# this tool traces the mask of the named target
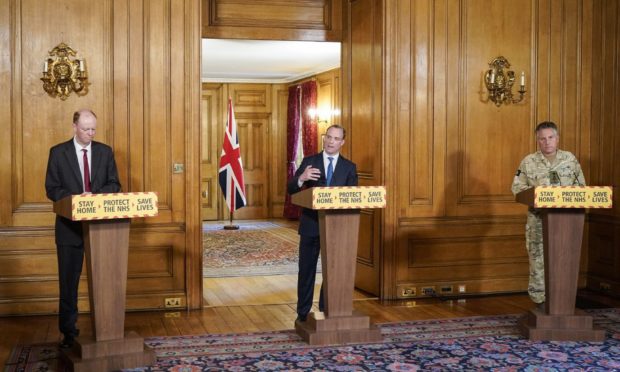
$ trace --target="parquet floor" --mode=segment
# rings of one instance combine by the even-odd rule
[[[234,277],[218,278],[203,278],[204,300],[205,307],[256,305],[294,304],[297,300],[296,290],[297,280],[297,275],[275,275],[271,276]],[[314,299],[318,299],[322,278],[321,274],[317,274]],[[376,298],[359,291],[355,291],[353,297],[355,300],[362,299],[369,299]]]

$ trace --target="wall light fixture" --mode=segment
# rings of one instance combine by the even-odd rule
[[[513,97],[512,90],[515,80],[515,72],[507,69],[511,66],[506,58],[502,56],[499,56],[492,61],[489,65],[491,68],[487,70],[484,76],[484,80],[488,93],[488,98],[485,102],[492,101],[498,107],[505,103],[506,104],[515,104],[522,101],[526,92],[525,85],[525,72],[521,71],[520,80],[519,97],[515,98]]]

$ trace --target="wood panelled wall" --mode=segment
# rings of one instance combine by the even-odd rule
[[[620,296],[620,164],[617,160],[620,156],[620,0],[609,1],[597,0],[588,9],[593,20],[592,41],[592,71],[591,168],[590,172],[592,183],[614,186],[614,209],[591,211],[588,216],[589,234],[589,265],[588,288]]]
[[[419,296],[423,286],[456,291],[464,285],[465,294],[519,291],[527,289],[528,262],[524,244],[525,207],[516,204],[509,188],[520,159],[537,149],[532,130],[540,120],[554,120],[560,125],[561,147],[578,155],[590,184],[617,184],[617,166],[609,152],[618,143],[618,102],[618,49],[618,0],[535,0],[512,3],[484,0],[427,0],[405,1],[352,0],[342,3],[342,123],[350,133],[344,152],[360,165],[362,184],[386,184],[390,202],[381,215],[365,214],[363,242],[374,242],[359,249],[357,285],[372,292],[378,283],[382,298],[400,298],[406,290]],[[579,285],[585,285],[588,278],[603,281],[595,284],[618,292],[619,242],[617,209],[590,214],[586,231],[592,231],[584,245]],[[266,31],[265,14],[254,15],[240,9],[246,1],[232,2],[206,0],[203,35],[208,37],[305,39],[288,30],[286,21]],[[524,102],[499,108],[486,101],[482,76],[492,58],[502,55],[508,58],[516,72],[526,71],[528,91]],[[279,7],[275,18],[287,19],[286,12],[302,9],[301,3],[268,2]]]
[[[70,139],[72,135],[72,113],[79,108],[91,108],[98,116],[97,139],[114,147],[123,191],[156,191],[159,195],[159,217],[132,220],[129,254],[129,277],[127,285],[127,307],[131,309],[162,308],[166,297],[181,297],[183,305],[200,306],[200,224],[198,212],[198,144],[199,94],[200,2],[196,0],[104,1],[94,2],[78,0],[46,1],[0,0],[0,77],[3,88],[0,93],[0,123],[5,134],[0,147],[0,192],[3,196],[0,208],[0,314],[49,313],[57,310],[57,275],[52,206],[45,196],[44,181],[49,148],[55,144]],[[43,91],[40,79],[46,53],[61,42],[65,42],[85,58],[89,77],[88,94],[78,97],[74,94],[64,101],[50,97]],[[80,309],[88,309],[85,269],[79,295]],[[184,164],[185,172],[172,173],[173,164]],[[187,260],[192,254],[197,260]]]
[[[319,135],[317,139],[319,141],[317,148],[321,150],[323,146],[320,135],[325,133],[328,127],[333,124],[341,124],[342,120],[341,113],[342,109],[341,96],[341,70],[338,68],[319,74],[315,77],[317,84],[317,106],[319,110],[331,110],[331,115],[325,119],[327,120],[318,122],[318,131]]]
[[[209,38],[254,39],[281,40],[330,41],[340,41],[342,30],[342,0],[202,0],[203,23],[202,37]]]
[[[71,112],[82,107],[91,107],[99,116],[97,139],[114,147],[125,191],[158,191],[161,213],[157,218],[134,221],[130,243],[128,309],[161,308],[164,297],[181,297],[190,308],[201,305],[200,172],[201,155],[199,58],[200,36],[228,38],[326,40],[342,41],[342,123],[349,131],[345,154],[358,163],[361,184],[386,184],[389,201],[387,209],[363,216],[366,247],[361,247],[357,270],[370,280],[356,284],[378,290],[383,298],[399,298],[407,288],[416,290],[464,285],[468,294],[526,290],[528,266],[524,245],[525,208],[514,203],[509,187],[521,157],[535,150],[533,130],[539,120],[555,120],[561,127],[561,147],[578,155],[590,184],[614,185],[616,208],[589,213],[580,284],[620,293],[620,221],[619,202],[620,166],[615,160],[620,142],[619,91],[620,9],[619,0],[537,0],[514,2],[482,0],[351,0],[266,1],[234,0],[149,0],[61,1],[0,0],[0,125],[5,132],[0,149],[0,309],[0,314],[55,312],[57,305],[56,265],[51,206],[44,193],[43,180],[49,146],[71,137]],[[49,50],[64,40],[86,59],[91,83],[87,96],[62,101],[48,97],[40,86],[41,63]],[[515,71],[527,73],[528,92],[525,102],[498,108],[486,102],[481,77],[492,57],[506,56]],[[283,179],[270,178],[271,200],[284,199]],[[270,90],[272,105],[284,105],[284,90]],[[87,308],[86,285],[81,286],[80,308]],[[285,146],[275,145],[270,156],[284,156]],[[271,129],[270,140],[285,137],[285,131]],[[172,173],[173,164],[184,164],[184,173]],[[272,202],[270,212],[273,216],[282,207]],[[216,146],[222,136],[212,133]],[[270,125],[282,120],[272,115]],[[273,171],[284,174],[280,164]]]
[[[592,177],[590,133],[593,129],[590,97],[593,92],[593,55],[592,28],[597,22],[593,15],[595,10],[603,14],[611,9],[613,15],[606,15],[599,39],[605,40],[606,59],[601,67],[616,80],[601,87],[607,94],[598,96],[610,107],[617,107],[617,63],[617,2],[596,2],[584,0],[508,2],[478,0],[384,1],[385,19],[385,114],[384,119],[386,184],[391,192],[385,219],[383,297],[402,297],[406,289],[413,289],[419,297],[422,287],[432,286],[439,294],[442,286],[454,293],[464,284],[466,293],[521,291],[527,289],[528,263],[524,242],[525,207],[516,204],[510,191],[513,175],[521,159],[536,149],[533,131],[538,122],[551,119],[559,124],[561,136],[560,146],[579,157],[590,184],[617,184],[618,170],[603,177]],[[482,76],[491,60],[500,55],[507,58],[516,72],[526,71],[528,91],[524,103],[499,107],[486,102]],[[607,134],[619,122],[616,114],[605,114],[603,122],[595,127]],[[610,168],[613,161],[608,149],[599,148],[599,141],[592,140],[593,145],[604,160],[601,165]],[[615,250],[615,269],[618,264],[618,239],[607,241],[616,248],[604,250],[607,255]],[[580,284],[585,285],[587,262],[583,259]],[[607,218],[605,225],[618,221]],[[607,141],[619,141],[616,135]],[[604,36],[614,36],[613,42]]]
[[[356,163],[360,186],[384,185],[384,157],[385,151],[383,147],[383,57],[384,23],[382,2],[373,0],[348,1],[344,13],[346,13],[343,31],[342,61],[341,70],[343,86],[342,93],[342,118],[344,127],[348,129],[347,141],[344,146],[346,156]],[[381,222],[383,211],[379,209],[361,211],[355,287],[377,296],[381,294],[381,274],[383,267]],[[394,190],[388,190],[388,204],[393,202]]]

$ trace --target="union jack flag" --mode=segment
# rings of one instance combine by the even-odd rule
[[[234,116],[231,98],[228,98],[228,114],[219,167],[219,183],[225,197],[227,206],[231,212],[245,206],[246,202],[245,187],[243,175],[243,168],[237,131],[237,124]]]

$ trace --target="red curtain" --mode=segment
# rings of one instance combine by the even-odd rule
[[[311,118],[310,109],[316,110],[317,102],[317,86],[315,81],[309,81],[289,88],[289,92],[287,112],[287,182],[292,179],[297,168],[296,157],[298,150],[300,126],[302,134],[301,142],[304,156],[308,156],[317,153],[318,128],[317,121],[317,115]],[[285,218],[296,219],[300,216],[300,208],[291,203],[290,197],[287,192],[283,214]]]
[[[301,88],[298,86],[290,86],[289,90],[287,110],[287,183],[292,179],[296,170],[296,155],[298,150],[297,145],[299,142],[299,137],[298,139],[301,118],[299,114],[300,112],[300,106]],[[291,203],[290,195],[286,193],[283,215],[285,218],[294,219],[299,218],[301,209]]]
[[[309,81],[301,84],[302,97],[301,98],[302,128],[303,134],[302,139],[304,156],[308,156],[317,153],[317,139],[318,127],[317,123],[318,115],[311,117],[309,113],[311,109],[316,111],[317,107],[317,85],[315,81]]]

